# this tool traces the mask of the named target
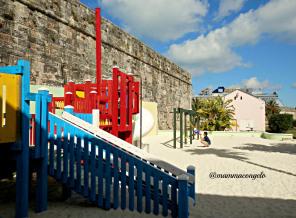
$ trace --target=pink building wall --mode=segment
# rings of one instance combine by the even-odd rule
[[[237,90],[225,96],[225,100],[230,99],[232,99],[232,103],[231,103],[235,109],[235,113],[234,118],[237,120],[238,126],[237,130],[241,130],[245,131],[246,130],[265,131],[265,103],[264,101],[244,92]],[[234,129],[235,131],[235,126]]]

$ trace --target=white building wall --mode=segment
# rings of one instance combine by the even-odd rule
[[[235,113],[234,117],[237,121],[238,125],[239,125],[237,129],[242,131],[249,130],[261,131],[265,131],[265,103],[264,101],[257,98],[244,92],[237,90],[225,96],[225,100],[230,99],[232,100],[232,104],[235,109]]]

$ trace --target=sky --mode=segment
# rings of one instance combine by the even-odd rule
[[[139,39],[156,51],[173,61],[192,74],[193,91],[196,96],[204,88],[215,88],[219,86],[231,87],[252,88],[260,92],[270,93],[276,91],[279,95],[280,99],[285,106],[296,107],[296,0],[172,0],[82,0],[80,1],[92,9],[98,6],[102,7],[102,16],[111,21]]]

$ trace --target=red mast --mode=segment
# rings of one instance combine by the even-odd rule
[[[101,74],[102,76],[101,59],[102,56],[101,51],[101,21],[100,8],[96,8],[96,81],[98,97],[100,96],[101,92],[100,88],[101,86]],[[98,99],[98,104],[100,104],[100,99]]]

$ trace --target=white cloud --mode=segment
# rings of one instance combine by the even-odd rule
[[[256,77],[252,77],[248,79],[243,81],[242,82],[243,87],[247,88],[256,89],[265,89],[270,87],[271,85],[268,80],[262,81],[260,82]]]
[[[246,88],[256,90],[264,90],[268,89],[273,91],[277,91],[281,89],[281,85],[279,84],[271,84],[268,80],[260,81],[256,78],[258,77],[249,77],[251,78],[241,81],[241,83],[240,84],[236,84],[229,87],[232,88]]]
[[[246,0],[220,0],[219,8],[217,14],[215,18],[215,20],[219,20],[223,19],[223,18],[228,16],[233,12],[238,12],[242,8],[245,1]]]
[[[192,73],[196,75],[206,72],[224,72],[232,69],[236,67],[248,66],[234,50],[234,48],[245,45],[257,43],[263,35],[267,34],[281,39],[288,40],[291,42],[296,42],[296,0],[272,0],[256,10],[250,10],[249,12],[242,14],[231,23],[223,27],[211,31],[206,35],[199,36],[195,39],[186,41],[180,44],[175,44],[171,45],[167,53],[167,56],[187,69]]]
[[[177,39],[190,32],[198,32],[202,18],[202,17],[206,15],[208,10],[208,4],[206,0],[111,0],[102,0],[103,8],[112,16],[121,20],[125,26],[127,31],[140,36],[145,36],[160,41],[173,40]]]

